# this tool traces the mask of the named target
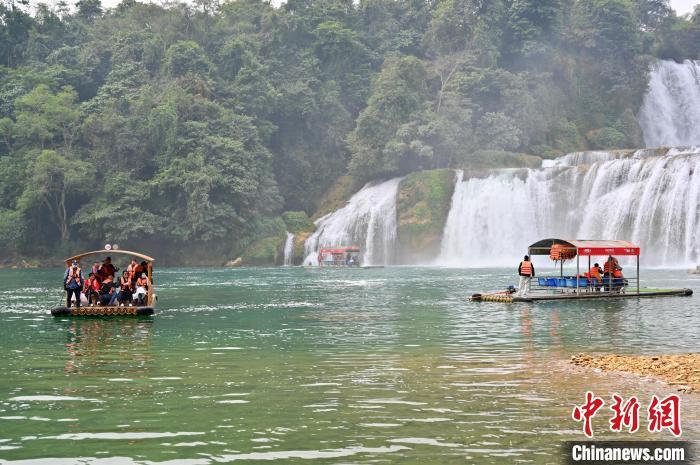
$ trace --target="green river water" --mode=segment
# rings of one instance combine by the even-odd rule
[[[517,283],[512,271],[397,267],[382,269],[156,269],[159,301],[155,317],[140,319],[56,319],[46,311],[60,302],[61,270],[0,270],[0,464],[143,464],[202,465],[221,463],[361,463],[444,464],[560,463],[559,447],[563,440],[582,440],[581,425],[570,419],[573,405],[582,402],[587,389],[607,399],[612,392],[638,395],[645,406],[650,395],[674,393],[673,388],[624,376],[602,374],[571,368],[566,360],[581,351],[640,354],[700,351],[700,278],[682,271],[642,270],[648,285],[695,288],[693,297],[526,304],[470,303],[469,294]],[[700,441],[700,412],[698,394],[683,395],[683,439]],[[596,438],[623,439],[631,435],[606,432],[608,413],[594,421]],[[637,432],[632,439],[671,439],[670,433]]]

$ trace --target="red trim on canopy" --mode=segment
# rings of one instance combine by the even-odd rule
[[[532,244],[528,249],[531,255],[549,255],[551,249],[554,244],[559,244],[566,248],[576,249],[578,256],[603,256],[607,255],[636,256],[640,256],[640,248],[630,242],[621,240],[575,240],[553,239],[545,239]]]
[[[351,252],[360,252],[360,248],[358,247],[342,247],[344,248],[328,249],[321,249],[320,248],[319,253],[324,254],[341,254]]]

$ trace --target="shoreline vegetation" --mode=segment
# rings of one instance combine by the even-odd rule
[[[700,392],[700,353],[656,355],[593,355],[585,353],[580,353],[571,357],[570,363],[576,366],[608,372],[621,372],[633,374],[642,377],[649,377],[662,381],[681,392],[685,393]]]

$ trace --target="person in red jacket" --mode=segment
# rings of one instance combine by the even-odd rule
[[[101,283],[95,274],[91,272],[88,279],[85,282],[84,286],[83,291],[90,306],[92,306],[98,303],[100,291]]]

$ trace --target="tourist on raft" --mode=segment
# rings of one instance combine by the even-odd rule
[[[531,287],[531,281],[535,274],[535,270],[529,256],[525,255],[523,260],[520,264],[518,268],[518,273],[520,277],[518,289],[518,296],[524,296],[530,293]]]
[[[90,306],[96,305],[99,301],[101,283],[94,272],[91,272],[88,278],[85,282],[83,289],[83,294],[85,295],[86,299]]]
[[[109,276],[115,277],[119,269],[113,265],[111,261],[111,257],[106,257],[101,265],[99,275],[101,275],[103,279]]]
[[[114,281],[114,277],[112,275],[108,275],[101,283],[100,290],[100,304],[104,306],[109,306],[114,305],[117,299],[117,293],[114,291],[117,285]]]
[[[145,301],[148,291],[149,284],[149,280],[145,271],[135,282],[135,289],[133,296],[134,303],[138,305],[144,305]]]
[[[73,260],[70,267],[67,268],[64,277],[64,288],[67,292],[66,303],[66,307],[70,308],[73,295],[75,299],[75,306],[79,309],[81,301],[81,290],[83,287],[83,281],[82,271],[76,260]]]
[[[628,282],[624,278],[622,271],[623,269],[620,265],[618,259],[615,257],[609,256],[608,259],[604,265],[604,277],[608,279],[611,275],[613,279],[613,287],[621,289],[627,286]]]
[[[119,291],[117,294],[117,300],[120,306],[122,305],[126,306],[127,304],[131,305],[133,290],[132,285],[131,276],[129,271],[125,270],[122,275],[119,282]]]
[[[586,275],[586,277],[590,278],[592,284],[595,288],[599,290],[603,283],[602,275],[603,271],[597,262],[596,262]],[[595,279],[595,284],[593,283]]]

